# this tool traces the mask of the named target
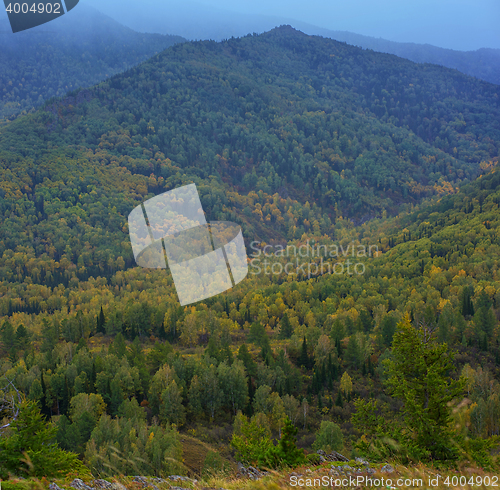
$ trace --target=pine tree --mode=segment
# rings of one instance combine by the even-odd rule
[[[70,400],[71,396],[67,378],[65,375],[64,380],[63,391],[62,393],[61,400],[59,408],[60,412],[63,416],[68,414]]]
[[[21,349],[25,349],[28,341],[28,333],[23,324],[19,325],[16,331],[16,343],[17,347]]]
[[[15,333],[14,329],[9,321],[5,321],[0,329],[0,338],[2,342],[3,347],[6,351],[10,351],[15,345]]]
[[[293,327],[290,322],[287,314],[285,313],[282,318],[280,325],[280,329],[279,338],[284,339],[288,339],[292,336],[293,332]]]
[[[374,373],[374,369],[373,364],[371,360],[371,356],[369,356],[368,359],[367,363],[367,368],[368,374],[372,375],[373,377]]]
[[[452,460],[458,456],[452,440],[454,434],[450,423],[452,407],[448,403],[462,394],[464,387],[464,379],[454,380],[448,375],[453,367],[452,356],[448,351],[447,345],[436,343],[431,332],[424,329],[417,330],[411,325],[408,316],[398,324],[398,329],[394,336],[392,354],[392,358],[386,360],[388,376],[386,383],[395,397],[400,398],[404,403],[403,413],[407,429],[405,442],[410,450],[414,448],[422,459],[426,457],[437,460]]]
[[[255,363],[251,355],[248,351],[248,348],[246,344],[242,344],[239,348],[237,358],[242,361],[246,369],[248,376],[252,377],[256,376],[257,368]]]
[[[341,391],[340,389],[337,394],[336,401],[335,400],[335,405],[340,406],[338,407],[343,407],[343,401]]]
[[[272,468],[278,468],[283,466],[293,468],[303,464],[306,460],[304,452],[302,449],[297,448],[296,441],[296,437],[298,430],[293,424],[290,419],[286,417],[280,440],[277,446],[271,446],[266,452],[260,460],[261,464],[267,465]]]
[[[112,415],[116,415],[118,413],[118,409],[122,402],[124,398],[124,394],[122,389],[114,379],[109,385],[110,389],[109,411]]]
[[[74,471],[83,476],[89,472],[78,459],[76,454],[62,450],[54,440],[58,429],[51,424],[47,424],[35,401],[25,401],[21,404],[19,416],[12,424],[9,433],[5,436],[0,437],[0,478],[5,480],[9,478],[9,474],[17,476],[50,477],[60,477]]]
[[[309,358],[307,350],[307,342],[305,337],[304,335],[301,351],[298,362],[299,367],[302,366],[306,369],[310,368],[309,367]]]
[[[466,286],[462,289],[462,297],[461,312],[464,317],[473,316],[474,314],[474,306],[472,300],[473,289],[470,285]]]
[[[43,371],[42,370],[41,377],[42,397],[40,401],[41,409],[42,414],[48,419],[51,415],[51,411],[49,406],[48,408],[47,399],[47,393],[46,386],[44,378]]]
[[[97,326],[97,332],[104,333],[105,333],[105,322],[106,322],[102,306],[101,305],[100,312],[98,317]]]
[[[487,351],[488,349],[488,338],[491,338],[497,322],[492,306],[492,302],[486,293],[482,291],[477,301],[477,307],[474,316],[474,326],[476,338],[482,350]]]

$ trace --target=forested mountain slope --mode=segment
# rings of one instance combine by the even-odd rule
[[[257,418],[253,420],[276,438],[286,415],[300,428],[300,446],[309,448],[322,421],[333,421],[342,429],[332,443],[347,454],[354,447],[371,458],[408,457],[403,446],[395,452],[384,444],[386,434],[396,437],[409,429],[401,415],[401,404],[387,394],[384,359],[391,359],[391,347],[398,322],[407,314],[416,326],[423,324],[438,342],[445,342],[456,355],[450,374],[464,376],[466,401],[453,413],[455,436],[472,437],[476,445],[497,433],[500,410],[498,381],[500,360],[498,317],[500,312],[499,249],[500,172],[494,171],[439,202],[412,213],[358,227],[340,218],[334,228],[342,246],[378,244],[382,254],[355,258],[366,267],[364,274],[335,273],[318,276],[254,273],[227,293],[189,308],[179,308],[171,281],[164,272],[136,268],[113,273],[109,280],[103,277],[78,280],[75,273],[67,285],[62,282],[53,288],[36,284],[43,266],[21,250],[3,253],[4,271],[12,269],[14,276],[2,284],[2,294],[11,297],[9,316],[2,321],[0,371],[32,400],[38,402],[45,416],[57,416],[58,440],[63,448],[79,452],[95,474],[114,476],[113,472],[162,476],[183,471],[180,437],[170,423],[218,446],[223,455],[229,456],[227,423],[238,409]],[[29,273],[24,280],[30,293],[31,314],[16,311],[15,294],[23,294],[23,288],[11,282],[24,265]],[[363,413],[358,397],[376,407],[374,422],[367,427],[357,423],[354,414]],[[310,235],[294,245],[319,244],[332,247],[331,237]],[[487,452],[476,451],[465,456],[486,467],[491,467]],[[325,256],[325,263],[346,265],[346,256]],[[273,263],[295,262],[294,256],[268,259]],[[241,414],[234,419],[234,432],[241,430]],[[371,442],[379,447],[370,453]],[[149,444],[153,432],[156,444]],[[52,272],[45,270],[47,282]]]
[[[300,240],[304,234],[326,235],[336,240],[343,237],[342,217],[378,216],[425,197],[456,192],[453,186],[495,162],[499,151],[498,87],[438,67],[417,65],[389,55],[371,53],[330,40],[306,36],[285,26],[269,33],[220,43],[206,42],[177,45],[149,61],[90,90],[52,102],[36,113],[16,120],[0,131],[0,210],[2,214],[0,242],[2,288],[1,313],[57,311],[69,303],[67,295],[51,294],[52,288],[67,287],[99,276],[109,278],[134,265],[126,224],[128,213],[143,200],[187,182],[196,182],[209,219],[230,219],[242,224],[247,245],[253,240]]]
[[[395,42],[384,39],[367,36],[345,31],[334,31],[306,25],[301,28],[301,23],[296,23],[297,27],[309,34],[319,35],[364,48],[380,52],[392,54],[408,59],[417,63],[430,63],[452,68],[471,76],[496,84],[500,84],[500,49],[483,48],[472,51],[463,51],[443,48],[427,44]]]
[[[41,105],[52,97],[61,96],[72,90],[93,85],[109,77],[143,61],[173,44],[185,41],[178,36],[138,33],[120,24],[90,7],[81,4],[77,11],[62,17],[50,24],[18,33],[12,34],[7,20],[0,22],[0,124],[20,113]]]
[[[494,170],[499,149],[498,87],[433,65],[422,66],[388,55],[369,52],[327,39],[311,38],[284,26],[264,35],[213,43],[188,43],[172,47],[143,64],[94,87],[51,102],[33,114],[18,118],[0,130],[0,332],[1,348],[0,371],[41,408],[46,417],[58,416],[58,440],[63,448],[76,450],[96,474],[170,474],[182,470],[179,428],[227,450],[232,431],[238,435],[262,430],[265,437],[278,439],[287,415],[300,430],[300,446],[310,448],[322,420],[337,423],[335,446],[384,460],[394,457],[410,461],[459,458],[491,467],[487,438],[499,433],[499,278],[500,172]],[[134,267],[126,220],[129,212],[147,198],[189,182],[196,182],[208,219],[228,219],[242,224],[250,260],[248,277],[226,293],[191,306],[180,308],[170,273]],[[439,399],[417,428],[403,416],[401,397],[388,389],[385,359],[394,360],[394,332],[415,332],[403,320],[406,316],[425,333],[418,352],[426,352],[410,368],[409,379],[432,383],[417,392],[449,395],[445,383],[463,373],[464,389],[453,392],[453,400]],[[458,446],[444,455],[436,451],[425,422],[434,421],[441,444]],[[266,257],[250,242],[261,239],[272,245]],[[382,216],[355,227],[353,219],[368,214]],[[483,171],[488,173],[458,189],[457,185]],[[285,254],[273,256],[280,243],[291,245]],[[256,416],[251,427],[237,411]],[[306,247],[307,257],[296,252],[299,246]],[[323,258],[325,273],[317,272]]]
[[[500,140],[499,87],[432,65],[421,66],[390,55],[369,52],[331,40],[307,36],[286,26],[265,34],[220,43],[202,42],[177,45],[145,63],[94,88],[51,103],[33,115],[19,119],[0,131],[2,171],[0,206],[3,213],[1,250],[34,245],[38,254],[50,251],[56,261],[70,248],[70,262],[83,261],[84,234],[93,235],[93,245],[85,251],[92,266],[102,268],[109,256],[122,256],[128,265],[132,264],[130,249],[122,237],[127,214],[143,199],[186,182],[197,181],[209,217],[238,219],[248,237],[275,239],[300,238],[304,232],[332,233],[332,225],[340,215],[360,219],[396,212],[403,203],[415,203],[423,198],[454,191],[455,184],[474,177],[498,157]],[[106,249],[105,260],[98,258],[97,249]],[[114,239],[100,239],[108,232]]]
[[[443,48],[429,44],[421,44],[406,42],[397,42],[346,31],[335,30],[317,26],[303,21],[282,16],[262,15],[248,13],[244,14],[187,1],[159,5],[143,0],[140,4],[130,0],[123,0],[121,9],[115,9],[113,4],[102,3],[97,0],[87,0],[96,8],[135,30],[141,32],[176,33],[190,40],[211,39],[218,41],[234,37],[240,37],[250,33],[261,33],[283,24],[289,24],[301,31],[310,35],[318,35],[375,51],[393,54],[420,63],[432,63],[452,68],[492,83],[500,84],[500,49],[484,48],[493,45],[488,43],[480,44],[476,38],[474,44],[480,48],[473,51],[463,51]],[[472,30],[463,32],[463,39],[470,38]],[[488,27],[483,25],[481,29],[487,33]]]

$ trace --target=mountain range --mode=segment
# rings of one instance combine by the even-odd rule
[[[3,184],[0,207],[9,219],[2,222],[3,249],[32,243],[32,232],[26,222],[26,215],[37,214],[36,226],[41,252],[47,239],[56,247],[59,258],[67,246],[66,233],[74,235],[73,260],[78,260],[88,232],[97,240],[93,256],[102,248],[132,264],[129,245],[122,250],[124,218],[141,200],[184,183],[196,182],[210,219],[241,221],[246,235],[263,240],[290,240],[312,230],[330,234],[338,217],[348,217],[358,222],[396,212],[434,196],[455,192],[459,184],[473,179],[498,161],[500,134],[499,87],[435,65],[419,65],[392,55],[368,51],[329,39],[308,36],[286,25],[264,34],[220,42],[208,41],[177,44],[139,65],[96,86],[47,103],[41,110],[8,124],[0,133]],[[98,238],[104,228],[115,238],[101,242]],[[102,214],[106,208],[117,210],[111,221]],[[48,181],[65,182],[56,194]],[[76,210],[86,216],[79,226],[74,222]],[[91,211],[97,203],[107,203],[104,209]],[[53,226],[64,216],[68,226]],[[12,202],[21,196],[24,207]],[[49,204],[63,199],[65,206]],[[77,231],[86,222],[90,229]],[[40,201],[46,203],[41,216]]]
[[[6,19],[0,23],[0,88],[0,121],[13,117],[20,113],[29,111],[53,97],[60,96],[82,87],[88,87],[143,61],[176,43],[186,41],[180,36],[137,33],[90,7],[81,4],[78,9],[48,24],[29,30],[13,34]]]
[[[0,100],[0,124],[12,119],[18,114],[30,111],[52,97],[61,96],[80,87],[88,87],[115,74],[119,73],[172,45],[187,40],[175,34],[180,33],[188,38],[203,38],[224,39],[234,36],[243,36],[250,32],[260,32],[274,28],[279,22],[279,18],[262,16],[241,16],[223,11],[216,14],[202,6],[193,4],[193,9],[188,9],[179,18],[165,13],[151,16],[147,11],[147,4],[141,6],[142,14],[134,11],[135,3],[126,9],[110,10],[109,14],[140,31],[148,31],[141,33],[123,25],[88,5],[80,5],[78,10],[60,18],[50,24],[13,35],[10,31],[7,19],[0,21],[0,39],[3,48],[0,54],[0,83],[3,88]],[[289,21],[297,28],[310,35],[318,35],[376,51],[394,54],[418,63],[432,63],[456,69],[464,73],[496,84],[500,83],[500,50],[488,49],[466,52],[410,43],[398,43],[342,31],[332,31],[298,21]],[[97,6],[106,10],[105,5]]]
[[[496,467],[500,411],[500,171],[500,87],[442,66],[418,63],[318,36],[310,36],[285,25],[264,33],[220,41],[180,42],[97,84],[44,101],[40,107],[0,127],[0,367],[3,415],[24,395],[19,417],[0,437],[0,478],[31,475],[40,478],[92,472],[95,478],[148,474],[163,489],[169,476],[189,473],[209,488],[227,486],[218,477],[242,460],[277,467],[292,453],[291,465],[305,464],[332,474],[332,463],[301,451],[336,450],[381,462],[415,463],[422,478],[422,461],[444,469],[462,464],[474,475]],[[192,182],[196,184],[207,220],[233,221],[241,225],[249,257],[249,275],[226,293],[181,308],[170,271],[136,267],[128,233],[128,214],[148,199]],[[148,481],[136,475],[130,487]],[[268,253],[286,246],[286,254]]]
[[[454,69],[471,76],[496,84],[500,84],[500,49],[484,48],[473,51],[462,51],[442,48],[426,44],[396,42],[383,39],[366,36],[344,31],[332,31],[311,26],[300,27],[299,23],[297,27],[305,33],[327,37],[366,49],[392,54],[408,59],[417,63],[431,63]]]
[[[441,48],[427,44],[397,42],[338,30],[322,28],[297,19],[290,18],[285,15],[279,17],[270,15],[244,14],[221,8],[216,8],[192,1],[164,4],[159,7],[157,3],[146,1],[139,3],[128,0],[123,2],[118,10],[113,3],[105,3],[94,1],[91,5],[137,31],[143,32],[167,34],[177,34],[191,40],[210,39],[217,41],[234,37],[241,37],[251,33],[262,33],[282,24],[287,24],[309,35],[318,35],[376,51],[394,54],[418,63],[432,63],[456,69],[467,74],[500,85],[500,49],[480,49],[472,51],[464,51]]]

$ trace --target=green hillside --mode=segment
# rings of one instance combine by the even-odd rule
[[[21,117],[0,130],[0,377],[0,387],[15,396],[10,380],[30,400],[22,408],[23,417],[36,417],[37,410],[57,424],[59,447],[76,452],[95,476],[152,475],[231,470],[236,460],[273,467],[305,463],[295,444],[309,452],[325,449],[382,462],[476,465],[490,470],[498,466],[492,450],[498,442],[500,411],[499,277],[500,173],[495,167],[498,160],[498,88],[446,69],[418,65],[387,55],[370,53],[330,40],[309,37],[284,26],[269,33],[220,43],[188,43],[175,46],[146,62],[95,87],[52,101],[35,113]],[[189,182],[196,182],[208,218],[241,222],[250,260],[248,277],[226,293],[188,307],[180,307],[170,273],[134,267],[126,221],[129,212],[147,198]],[[0,453],[10,446],[23,449],[23,430],[0,440]],[[12,462],[0,459],[0,476],[4,478]],[[183,460],[183,449],[196,446],[196,456]],[[28,470],[41,477],[44,468],[36,464]]]
[[[139,201],[185,182],[197,182],[210,218],[231,218],[243,223],[246,237],[286,240],[296,239],[309,232],[332,233],[335,220],[343,215],[359,221],[396,212],[406,203],[417,203],[423,198],[451,192],[459,182],[473,178],[498,157],[498,87],[434,66],[422,67],[393,56],[367,52],[331,40],[309,37],[284,26],[264,35],[231,40],[223,43],[202,42],[176,46],[147,62],[92,89],[47,104],[44,109],[1,130],[2,188],[0,206],[8,220],[2,221],[3,250],[35,244],[37,257],[47,252],[57,263],[66,252],[70,262],[97,268],[101,275],[109,258],[122,256],[127,266],[132,265],[129,245],[124,244],[122,229],[128,213]],[[83,251],[83,235],[93,234],[92,246]],[[32,232],[40,238],[39,246],[31,237]],[[101,240],[103,233],[109,233],[109,239]]]

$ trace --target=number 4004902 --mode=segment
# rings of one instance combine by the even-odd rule
[[[28,12],[41,14],[46,13],[52,14],[51,13],[57,14],[60,13],[61,3],[36,3],[31,4],[25,3],[9,3],[5,10],[9,13],[13,13],[17,14],[22,13],[27,14]]]

